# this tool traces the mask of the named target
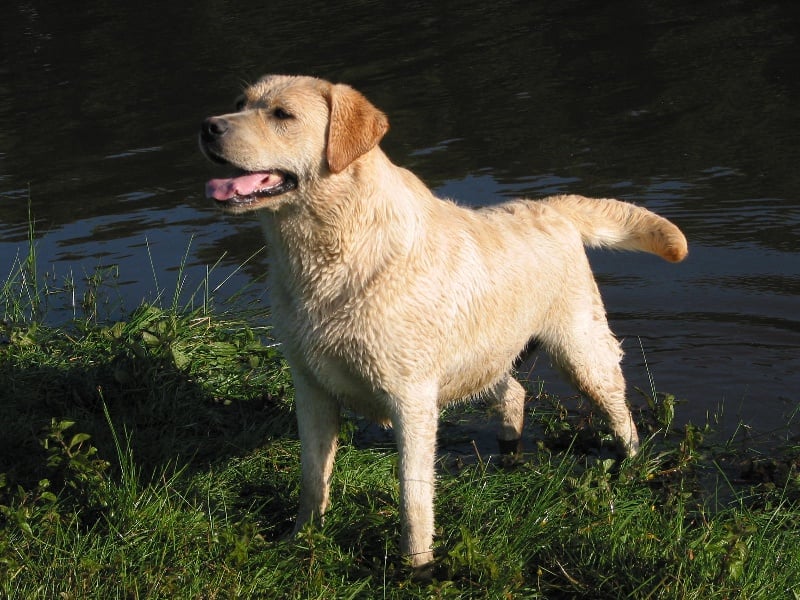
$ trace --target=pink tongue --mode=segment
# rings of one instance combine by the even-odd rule
[[[265,189],[273,187],[281,183],[282,178],[278,173],[270,172],[263,172],[249,174],[227,179],[212,179],[206,183],[206,196],[221,201],[229,200],[235,196],[248,196]]]

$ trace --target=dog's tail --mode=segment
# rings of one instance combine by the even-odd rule
[[[658,255],[670,262],[679,262],[687,256],[688,250],[686,238],[676,225],[644,208],[622,201],[607,199],[593,199],[575,195],[563,195],[548,198],[543,201],[573,222],[581,234],[584,244],[591,247],[603,247],[616,249],[645,251]]]

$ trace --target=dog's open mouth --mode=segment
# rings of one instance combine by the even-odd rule
[[[277,196],[288,192],[297,188],[297,179],[291,174],[275,170],[257,172],[245,172],[231,178],[212,179],[206,183],[206,196],[226,205],[242,206],[255,202],[260,199]]]

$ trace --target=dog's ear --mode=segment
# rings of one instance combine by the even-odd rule
[[[327,160],[330,171],[334,173],[341,172],[356,159],[376,146],[388,130],[389,126],[387,117],[358,92],[347,85],[338,84],[331,86],[329,91],[330,117],[327,145]]]

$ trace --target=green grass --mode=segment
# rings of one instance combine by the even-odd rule
[[[8,307],[0,338],[0,415],[5,428],[0,445],[0,594],[9,598],[497,598],[800,598],[800,448],[789,446],[754,455],[717,441],[707,426],[671,430],[675,399],[657,394],[636,416],[642,431],[652,436],[638,457],[617,465],[598,451],[594,427],[583,427],[587,411],[578,414],[544,393],[529,406],[529,426],[540,432],[541,442],[518,460],[501,463],[484,448],[471,460],[441,457],[437,502],[437,563],[433,582],[414,582],[400,554],[396,452],[364,440],[351,420],[343,429],[332,485],[333,504],[322,528],[307,528],[296,541],[284,541],[297,507],[299,456],[289,375],[266,330],[207,308],[141,306],[122,322],[101,324],[93,317],[58,327],[47,327],[20,308],[32,306],[27,297]]]

